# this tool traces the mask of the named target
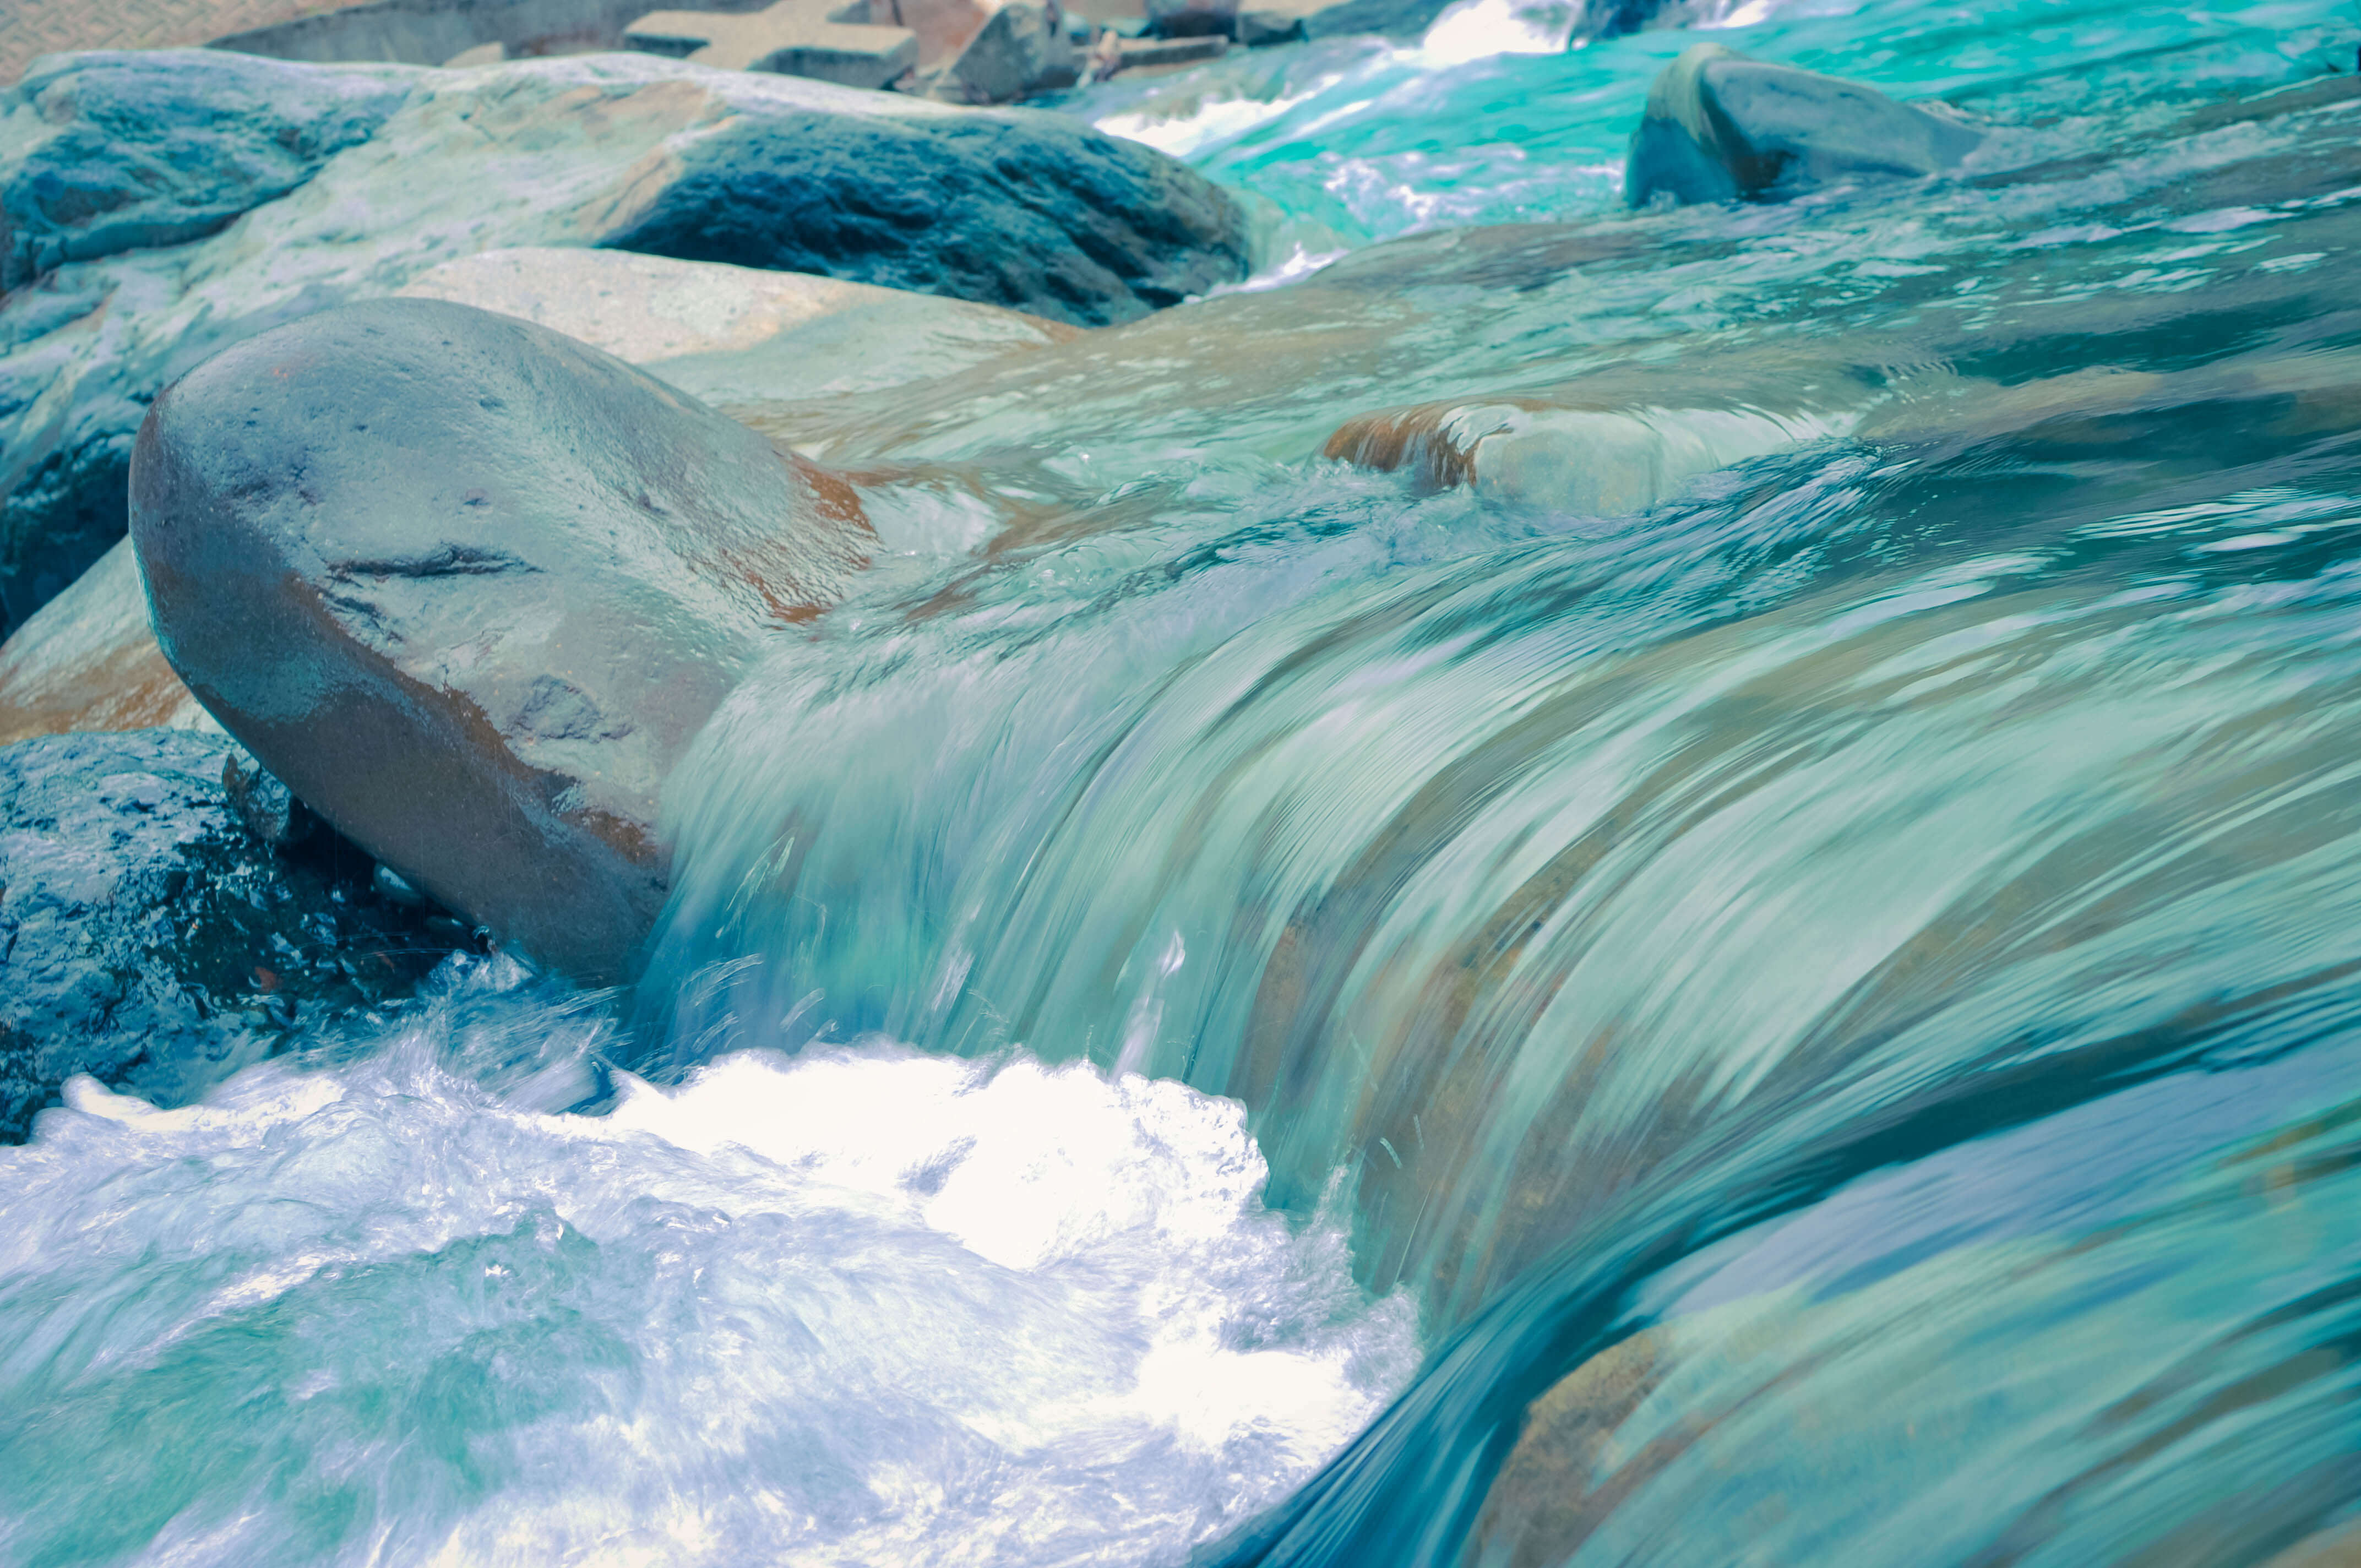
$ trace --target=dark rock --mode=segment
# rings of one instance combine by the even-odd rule
[[[44,604],[73,583],[121,538],[126,525],[126,499],[131,431],[104,430],[83,444],[53,451],[0,499],[0,639],[8,635]]]
[[[234,749],[223,766],[222,787],[239,820],[256,839],[274,849],[283,849],[309,838],[318,824],[315,816],[281,783],[241,751]],[[408,898],[394,897],[393,903],[414,905],[423,902],[404,884]],[[380,890],[386,868],[376,868]]]
[[[1126,322],[1246,275],[1247,245],[1243,214],[1219,188],[1153,149],[1038,113],[980,110],[940,117],[850,125],[840,116],[794,114],[744,121],[686,148],[683,173],[654,196],[634,224],[605,242],[614,247],[675,258],[807,272],[1006,306],[1083,326]]]
[[[443,302],[408,299],[349,305],[258,336],[214,358],[159,397],[134,454],[132,527],[163,652],[204,706],[299,797],[413,886],[560,971],[592,981],[623,977],[665,894],[667,864],[653,833],[660,786],[688,741],[776,628],[807,618],[840,594],[871,543],[851,492],[754,434],[617,359],[533,324]]]
[[[1952,167],[1981,144],[1982,133],[1954,120],[1894,101],[1863,85],[1817,73],[1752,60],[1719,45],[1700,44],[1686,51],[1653,82],[1642,123],[1632,137],[1624,175],[1626,202],[1639,207],[1663,195],[1678,203],[1773,199],[1836,181],[1871,177],[1925,177]]]
[[[166,1104],[188,1102],[238,1068],[283,1049],[310,1026],[401,1001],[455,945],[368,892],[367,856],[324,833],[287,854],[247,833],[219,781],[237,751],[228,740],[176,729],[49,736],[0,748],[0,1141],[22,1141],[33,1116],[75,1072]]]
[[[407,97],[411,83],[400,75],[365,68],[310,69],[225,52],[210,52],[159,71],[148,56],[131,52],[49,57],[0,97],[0,290],[14,290],[65,263],[181,243],[215,232],[245,213],[302,184],[333,155],[367,138]]]

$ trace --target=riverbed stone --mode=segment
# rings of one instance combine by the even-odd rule
[[[46,604],[0,646],[0,744],[70,730],[123,730],[156,728],[220,730],[161,655],[149,625],[145,593],[128,539],[119,542],[71,587]]]
[[[1635,208],[1664,198],[1678,204],[1773,199],[1836,181],[1869,178],[1920,178],[1955,167],[1982,143],[1982,133],[1958,120],[1898,102],[1858,82],[1749,59],[1719,44],[1698,44],[1681,54],[1652,84],[1642,118],[1631,140],[1625,170],[1625,200]]]
[[[411,85],[400,72],[363,66],[289,71],[222,52],[190,51],[190,57],[161,71],[143,54],[113,52],[46,61],[8,93],[0,121],[0,290],[15,290],[67,263],[181,243],[217,232],[245,213],[300,187],[335,155],[369,137],[405,101]]]
[[[1044,112],[982,109],[632,54],[527,60],[472,70],[313,66],[203,49],[51,58],[0,98],[0,140],[22,167],[0,180],[0,224],[34,277],[0,298],[0,637],[72,581],[122,535],[130,440],[158,390],[224,346],[327,305],[388,295],[454,257],[511,246],[606,247],[804,271],[997,304],[1082,326],[1127,319],[1246,275],[1244,215],[1218,188],[1164,155]],[[84,87],[110,103],[271,104],[255,134],[295,148],[275,162],[255,148],[233,116],[210,124],[184,170],[126,114],[75,110]],[[115,193],[102,209],[56,195],[69,182]],[[72,137],[49,136],[49,113],[66,114]]]
[[[446,262],[404,287],[403,295],[450,301],[537,323],[625,359],[710,405],[792,402],[876,389],[950,374],[986,361],[1072,339],[1078,329],[1034,315],[994,306],[817,276],[660,258],[622,251],[518,247]]]
[[[655,828],[662,784],[689,740],[771,639],[831,603],[866,559],[872,538],[851,490],[744,428],[613,357],[532,323],[438,301],[403,299],[348,305],[259,335],[214,357],[159,398],[134,455],[132,530],[164,655],[205,707],[305,804],[413,886],[555,970],[594,983],[624,979],[666,892],[667,862]]]
[[[445,300],[539,323],[647,369],[660,379],[717,408],[823,407],[844,395],[905,384],[1074,339],[1077,329],[1019,312],[822,278],[577,247],[520,247],[462,258],[433,269],[403,289],[404,296]],[[0,644],[0,743],[68,730],[217,727],[170,667],[155,641],[135,554],[126,539]]]
[[[253,766],[226,737],[180,729],[47,736],[0,748],[0,1142],[20,1142],[67,1077],[88,1072],[110,1088],[169,1104],[189,1102],[244,1065],[280,1052],[308,1028],[401,1003],[434,966],[465,942],[429,926],[436,912],[400,910],[369,893],[368,857],[327,834],[280,850],[248,832],[223,784],[225,765]]]
[[[1323,456],[1384,472],[1403,472],[1422,490],[1464,487],[1494,500],[1569,515],[1609,516],[1637,511],[1667,499],[1698,477],[1731,464],[1850,430],[1852,416],[1802,408],[1776,414],[1754,406],[1671,408],[1652,404],[1579,403],[1531,396],[1496,400],[1444,401],[1356,414],[1341,424],[1323,447]]]

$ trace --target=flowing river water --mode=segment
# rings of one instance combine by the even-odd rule
[[[1565,43],[1571,18],[1475,0],[1414,44],[1326,39],[1075,93],[1062,108],[1184,155],[1254,203],[1265,271],[1248,288],[910,389],[732,411],[855,475],[887,550],[854,598],[782,644],[709,729],[667,799],[678,890],[635,995],[567,997],[500,960],[454,965],[413,1015],[239,1077],[203,1107],[162,1111],[82,1087],[0,1173],[0,1562],[347,1563],[1516,1564],[2320,1563],[2361,1546],[2361,160],[2350,4],[1697,6],[1687,28]],[[1651,76],[1701,29],[1747,51],[1954,103],[1992,134],[1958,177],[1735,209],[1623,212],[1618,160]]]

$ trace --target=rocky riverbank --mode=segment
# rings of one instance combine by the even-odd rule
[[[1111,329],[1244,270],[1244,224],[1226,196],[1164,159],[1041,115],[935,108],[805,83],[610,59],[466,75],[166,55],[71,57],[42,69],[16,95],[5,156],[14,353],[10,591],[31,618],[0,653],[0,738],[163,724],[192,732],[152,746],[220,750],[219,719],[363,856],[543,963],[592,982],[624,981],[666,894],[660,806],[666,775],[758,652],[840,599],[873,559],[902,553],[914,504],[1014,541],[1058,528],[978,461],[1056,487],[1044,472],[990,455],[1215,429],[1284,461],[1323,455],[1522,506],[1625,512],[1747,457],[1860,431],[1920,444],[2124,397],[2129,385],[2082,379],[2047,400],[1951,379],[1895,400],[1861,379],[1889,346],[1715,349],[1716,370],[1650,368],[1648,356],[1487,397],[1419,377],[1434,302],[1513,309],[1532,280],[1565,268],[1671,270],[1719,244],[1630,224],[1478,231],[1378,247],[1285,291],[1233,295]],[[1984,132],[1856,86],[1698,47],[1664,72],[1632,137],[1631,201],[1781,199],[1846,182],[1920,179],[1974,152]],[[135,461],[138,559],[119,544],[45,611],[40,600],[103,545]],[[32,1020],[13,1025],[27,1105],[67,1063]],[[1304,391],[1340,377],[1410,396],[1339,418]],[[2257,104],[2264,119],[2343,103],[2333,84]]]

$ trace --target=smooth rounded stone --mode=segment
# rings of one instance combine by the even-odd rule
[[[1699,475],[1806,441],[1846,433],[1856,421],[1852,414],[1797,412],[1776,415],[1755,409],[1578,407],[1536,399],[1477,403],[1435,403],[1356,415],[1330,436],[1322,455],[1381,471],[1408,471],[1423,488],[1462,487],[1515,505],[1602,517],[1635,511],[1670,497]]]
[[[1982,133],[1957,121],[1894,100],[1868,87],[1838,78],[1753,60],[1718,44],[1698,44],[1682,53],[1652,84],[1641,124],[1632,137],[1625,169],[1625,200],[1636,208],[1662,197],[1681,204],[1776,198],[1839,180],[1926,177],[1957,165],[1982,143]]]
[[[603,250],[522,247],[488,252],[447,262],[404,287],[403,295],[450,301],[533,322],[624,358],[709,404],[786,402],[875,389],[947,374],[1008,354],[1070,340],[1078,329],[998,307],[818,277]]]
[[[298,1032],[401,1001],[456,945],[428,926],[429,911],[401,911],[368,892],[368,859],[324,833],[281,854],[247,830],[223,784],[225,765],[242,759],[228,738],[171,729],[44,737],[0,748],[0,1142],[20,1141],[67,1077],[88,1072],[111,1088],[170,1105],[191,1101],[239,1068],[286,1048]]]
[[[47,603],[0,646],[0,743],[72,730],[124,730],[160,727],[220,731],[162,656],[150,628],[145,592],[128,539],[112,548],[70,588]]]
[[[40,180],[0,181],[0,226],[39,239],[26,254],[73,258],[0,297],[0,637],[70,584],[123,534],[130,443],[155,393],[223,347],[312,311],[391,293],[452,258],[508,246],[610,247],[770,266],[990,302],[1082,326],[1128,318],[1246,274],[1245,216],[1221,189],[1164,155],[1045,112],[967,108],[785,76],[715,70],[637,53],[536,59],[466,71],[311,65],[202,49],[56,57],[26,86],[0,91],[10,148],[33,147],[23,168],[66,156],[32,129],[48,104],[72,102],[87,75],[124,104],[205,97],[225,71],[240,84],[224,102],[270,101],[255,133],[295,149],[271,178],[205,180],[215,163],[235,172],[250,150],[232,119],[216,127],[232,152],[199,152],[181,171],[128,114],[75,119],[74,180],[108,191],[157,181],[155,203],[88,210],[40,198]],[[400,98],[358,140],[379,109],[377,82]],[[697,227],[716,219],[712,254],[699,248]]]
[[[582,248],[519,247],[454,259],[412,282],[402,293],[475,306],[545,325],[647,369],[671,385],[715,406],[775,406],[895,386],[1077,337],[1078,328],[994,307],[817,277]],[[135,555],[122,539],[71,587],[43,606],[0,647],[0,742],[69,730],[217,727],[172,670],[156,643]]]
[[[135,453],[131,527],[165,655],[199,698],[296,795],[411,884],[546,965],[589,982],[623,980],[666,892],[667,863],[654,829],[663,782],[687,742],[775,630],[808,619],[839,596],[866,557],[872,537],[850,491],[755,434],[609,356],[531,323],[441,302],[409,299],[348,305],[259,335],[212,359],[159,397]]]

